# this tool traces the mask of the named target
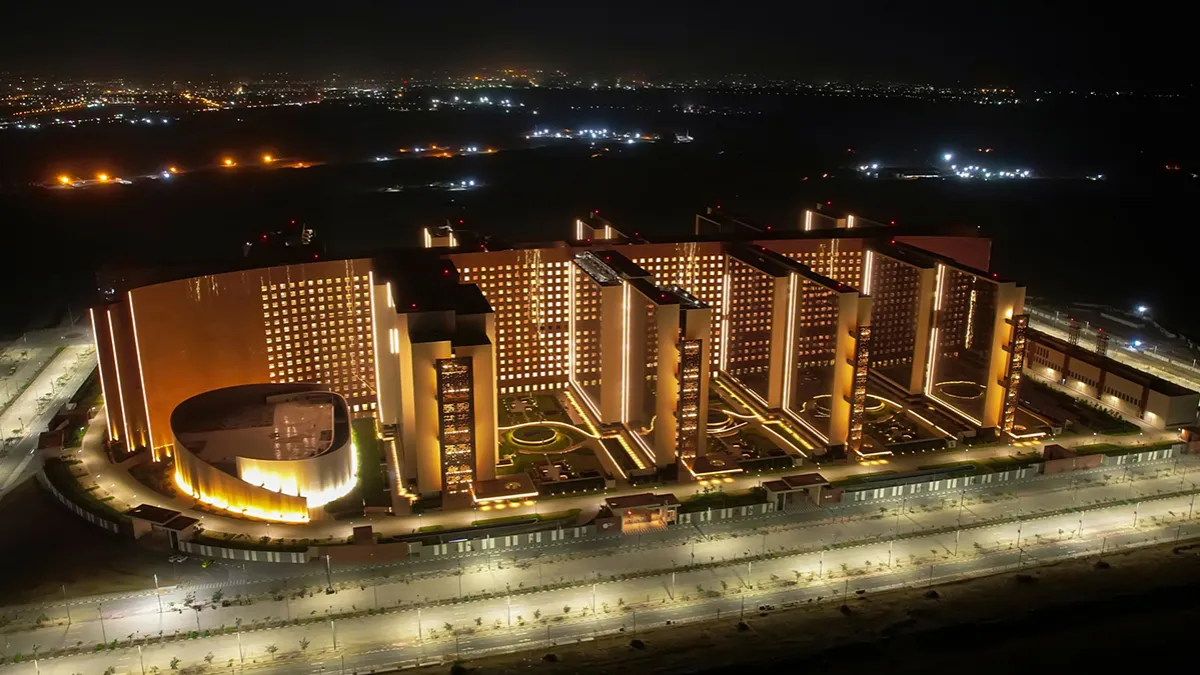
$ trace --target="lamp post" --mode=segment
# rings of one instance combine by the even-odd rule
[[[68,603],[66,589],[64,583],[61,587],[64,600],[64,607],[65,605],[68,621],[68,626],[70,626],[71,622],[70,607]]]
[[[337,647],[336,631],[334,619],[330,619],[329,624],[330,624],[331,634],[333,645],[333,647],[336,651]]]
[[[104,619],[102,609],[102,603],[98,603],[98,614],[102,630],[102,638],[103,642],[107,643],[106,630],[105,631]]]
[[[162,615],[162,604],[159,584],[159,580],[157,575],[155,572],[154,576],[155,588],[156,597],[158,602],[158,612]]]

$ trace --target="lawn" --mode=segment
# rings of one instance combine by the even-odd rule
[[[548,522],[576,518],[581,513],[581,509],[576,508],[564,511],[536,514],[513,515],[484,519],[476,520],[472,522],[472,527],[482,527],[493,526],[526,521],[535,522]]]
[[[385,444],[377,436],[375,419],[367,417],[353,420],[352,429],[353,440],[358,453],[359,471],[359,486],[362,491],[363,499],[367,506],[375,506],[386,507],[391,505],[391,500],[387,490],[386,468],[383,455]]]
[[[1077,453],[1082,455],[1095,454],[1115,455],[1130,454],[1149,451],[1167,449],[1173,446],[1177,441],[1165,441],[1163,442],[1155,443],[1137,446],[1125,446],[1108,443],[1104,443],[1085,445],[1074,448]]]
[[[717,509],[751,505],[765,503],[765,491],[760,488],[751,488],[746,490],[726,491],[721,490],[695,495],[682,501],[679,511],[685,513],[703,511],[713,507]]]

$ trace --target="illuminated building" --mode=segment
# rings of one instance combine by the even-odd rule
[[[839,456],[848,448],[855,450],[860,437],[865,396],[866,364],[861,362],[869,351],[871,302],[854,288],[814,272],[811,268],[763,247],[743,245],[731,248],[728,260],[730,278],[727,356],[720,371],[738,384],[767,411],[780,412]]]
[[[979,429],[1012,432],[1025,349],[1025,333],[1028,319],[1024,309],[1025,287],[947,258],[891,241],[873,243],[868,247],[865,288],[876,298],[873,353],[871,359],[871,370],[908,395],[920,393]]]
[[[709,388],[744,398],[757,417],[790,435],[779,443],[815,456],[853,457],[863,441],[869,386],[882,386],[897,406],[915,398],[931,401],[972,428],[1007,430],[1016,406],[1024,341],[1024,288],[986,273],[991,244],[985,239],[942,229],[884,228],[873,223],[820,230],[773,232],[743,224],[716,234],[652,242],[623,233],[594,213],[573,223],[570,242],[493,250],[468,231],[425,230],[421,248],[346,260],[313,260],[307,250],[283,246],[274,252],[294,263],[247,269],[247,258],[215,274],[211,268],[105,272],[99,284],[105,302],[91,310],[112,445],[129,450],[146,448],[155,460],[170,460],[180,448],[170,423],[173,410],[195,396],[242,385],[317,385],[345,400],[350,417],[376,417],[385,452],[394,508],[419,498],[442,498],[445,504],[480,502],[475,486],[496,481],[498,397],[559,391],[603,440],[598,455],[625,452],[637,474],[680,478],[732,471],[707,451]],[[701,222],[723,224],[726,216],[710,213]]]
[[[399,439],[394,475],[401,477],[393,498],[406,492],[422,496],[443,495],[443,503],[469,503],[474,482],[494,479],[497,459],[496,358],[496,317],[477,286],[451,284],[456,275],[448,262],[436,273],[449,283],[433,284],[423,275],[393,274],[394,282],[376,283],[372,309],[379,378],[377,416],[384,437]]]
[[[236,386],[206,392],[183,401],[172,412],[169,426],[175,463],[174,482],[178,489],[202,503],[242,515],[271,520],[302,522],[309,520],[311,510],[347,495],[357,484],[357,457],[350,434],[350,411],[343,397],[308,384],[262,384]]]
[[[599,426],[619,426],[631,452],[644,467],[673,467],[680,458],[689,463],[707,450],[706,432],[710,338],[712,321],[710,307],[677,286],[656,287],[650,274],[613,249],[580,252],[573,257],[569,285],[570,384]]]

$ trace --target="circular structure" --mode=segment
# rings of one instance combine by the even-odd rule
[[[349,406],[341,396],[312,384],[251,384],[213,390],[188,398],[174,408],[170,417],[175,463],[174,483],[181,491],[206,504],[241,516],[289,522],[308,522],[310,510],[347,495],[357,484],[357,453],[351,439]]]
[[[731,418],[726,411],[714,407],[710,407],[707,422],[707,426],[710,427],[721,428],[731,423]]]
[[[536,425],[534,426],[526,426],[520,427],[511,431],[511,437],[515,445],[529,447],[540,447],[552,444],[562,432],[548,426]]]
[[[983,397],[985,393],[984,386],[972,381],[945,381],[934,384],[939,393],[949,398],[961,400],[975,400]]]
[[[827,394],[812,397],[811,402],[813,406],[813,415],[817,417],[829,417],[831,412],[828,402],[831,398],[831,396]]]

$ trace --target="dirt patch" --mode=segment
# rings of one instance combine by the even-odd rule
[[[172,568],[164,562],[168,553],[147,550],[127,538],[117,536],[89,524],[69,512],[38,486],[35,480],[28,480],[8,494],[0,503],[0,542],[4,542],[6,554],[0,557],[0,594],[6,605],[28,603],[43,600],[61,600],[64,583],[70,597],[153,588],[153,574],[158,573],[165,584]]]

